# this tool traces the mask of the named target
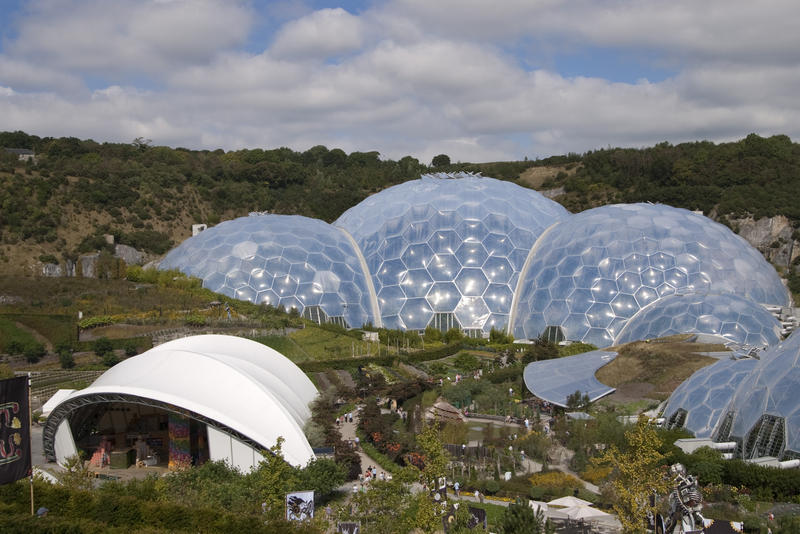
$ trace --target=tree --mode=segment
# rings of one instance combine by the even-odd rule
[[[287,492],[297,488],[297,483],[299,479],[299,470],[285,461],[282,454],[283,437],[279,437],[276,444],[263,454],[263,458],[257,470],[252,473],[253,485],[257,498],[266,504],[266,513],[268,518],[275,519],[282,517],[284,510],[284,501]]]
[[[59,358],[59,362],[63,370],[64,369],[69,369],[75,366],[74,356],[71,347],[60,347],[57,351]]]
[[[501,532],[511,534],[550,534],[556,531],[549,521],[545,520],[544,515],[541,509],[536,512],[521,499],[517,498],[515,502],[510,504],[501,517],[499,521],[499,525]]]
[[[567,409],[574,411],[575,410],[587,410],[590,404],[590,399],[587,393],[583,393],[582,394],[580,390],[576,390],[575,392],[567,396],[566,401]]]
[[[371,483],[368,491],[354,493],[348,504],[341,507],[337,510],[336,517],[337,521],[359,521],[364,532],[384,534],[406,533],[411,531],[417,521],[417,498],[412,496],[406,483],[408,477],[401,474],[393,477],[392,481],[375,481]],[[423,496],[427,501],[427,495],[417,494]],[[407,467],[404,471],[411,469]]]
[[[152,139],[148,139],[143,137],[137,137],[132,141],[131,145],[135,147],[139,151],[143,152],[147,150],[152,142]]]
[[[450,459],[448,452],[445,450],[439,437],[439,428],[437,424],[425,425],[420,433],[417,437],[417,443],[424,457],[424,467],[422,471],[422,482],[430,482],[446,475],[446,469]]]
[[[62,485],[70,490],[82,490],[87,491],[93,489],[93,479],[89,477],[90,472],[87,466],[79,455],[75,455],[65,458],[64,470],[57,471],[55,475],[57,479]]]
[[[497,329],[492,327],[490,331],[489,340],[490,344],[508,344],[513,342],[513,338],[510,334],[506,334],[502,329]]]
[[[455,343],[461,341],[463,338],[463,334],[459,328],[451,328],[444,334],[444,339],[447,344]]]
[[[46,350],[44,346],[40,343],[33,343],[25,347],[24,351],[24,355],[26,359],[29,363],[35,363],[39,361],[43,357],[46,355]]]
[[[665,494],[671,486],[671,481],[661,468],[665,456],[658,451],[662,443],[656,431],[642,416],[636,425],[625,433],[626,446],[624,451],[612,445],[599,457],[592,460],[593,465],[613,468],[610,485],[616,500],[613,506],[626,534],[645,533],[645,519],[649,511],[654,514],[659,511],[650,502],[650,496],[654,494]]]
[[[102,358],[106,356],[114,350],[114,346],[110,339],[106,337],[101,337],[93,342],[92,346],[93,350],[97,356]]]
[[[449,166],[451,163],[449,156],[445,154],[440,154],[433,157],[432,162],[432,167],[438,167]]]

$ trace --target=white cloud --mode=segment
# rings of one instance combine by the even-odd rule
[[[341,8],[319,10],[299,19],[289,22],[280,29],[270,50],[275,57],[290,59],[317,59],[322,60],[347,54],[358,50],[362,45],[362,35],[363,31],[360,19]]]
[[[20,91],[55,90],[71,93],[84,89],[84,84],[80,77],[55,69],[40,66],[34,63],[14,59],[0,55],[0,81]]]
[[[237,3],[220,0],[145,0],[136,2],[123,0],[43,0],[29,4],[29,12],[21,20],[17,37],[8,48],[10,55],[40,65],[55,67],[72,72],[112,78],[121,75],[156,75],[187,65],[207,62],[221,50],[233,48],[243,43],[250,28],[250,12]]]
[[[706,3],[619,0],[601,3],[515,0],[490,4],[484,2],[400,0],[354,15],[338,8],[307,12],[283,25],[268,49],[257,54],[242,50],[250,18],[247,4],[199,1],[147,2],[55,0],[41,3],[19,26],[19,35],[0,55],[0,111],[4,129],[20,129],[41,135],[70,135],[125,142],[142,135],[157,143],[198,148],[291,147],[302,151],[318,143],[347,150],[378,150],[387,158],[410,154],[427,163],[437,153],[448,153],[453,160],[483,161],[540,156],[612,146],[644,146],[666,140],[676,142],[698,139],[731,140],[751,133],[800,135],[800,73],[795,32],[783,32],[792,17],[793,4],[774,2],[756,7],[712,0]],[[615,46],[634,54],[648,47],[674,63],[677,74],[660,82],[619,83],[602,77],[565,77],[554,70],[528,69],[517,54],[522,40],[530,51],[544,54],[565,44]],[[126,72],[130,77],[97,91],[84,87],[85,72],[107,80]],[[157,84],[134,83],[138,72],[155,78]],[[765,19],[777,16],[775,38]],[[728,26],[736,36],[723,35]]]

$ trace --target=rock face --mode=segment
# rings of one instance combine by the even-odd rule
[[[80,276],[86,278],[94,278],[112,276],[106,261],[100,266],[101,253],[97,252],[81,255],[77,261],[67,260],[61,264],[45,263],[38,263],[33,265],[33,269],[40,269],[41,275],[48,277],[71,277]],[[117,244],[115,248],[114,257],[122,260],[125,265],[136,264],[140,265],[147,260],[147,255],[130,246]],[[124,269],[122,269],[122,276],[124,276]]]
[[[84,278],[97,278],[97,265],[100,255],[99,253],[93,253],[91,254],[86,254],[79,257],[78,264],[78,269],[80,269],[80,275]]]
[[[42,265],[42,275],[46,277],[59,277],[63,276],[63,270],[61,265],[57,264],[50,263],[46,263]]]
[[[794,230],[789,220],[783,216],[774,217],[755,220],[751,218],[736,219],[731,221],[738,227],[738,233],[752,245],[764,254],[769,261],[779,266],[788,266],[800,253],[800,246],[796,246],[793,237]]]
[[[125,261],[126,264],[131,265],[140,265],[144,262],[145,254],[132,247],[127,245],[117,244],[115,247],[115,257],[119,258]]]

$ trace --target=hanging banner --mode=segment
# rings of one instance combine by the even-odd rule
[[[170,413],[168,419],[169,451],[168,468],[171,470],[179,470],[189,468],[192,464],[190,444],[190,419],[174,413]]]
[[[286,494],[286,519],[292,521],[302,521],[308,519],[313,518],[314,514],[314,490],[309,491],[299,491]]]
[[[19,377],[0,381],[0,484],[7,484],[28,476],[31,469],[30,427],[28,396],[28,377]]]

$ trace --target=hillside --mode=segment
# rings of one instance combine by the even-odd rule
[[[719,144],[701,142],[636,149],[608,149],[531,161],[476,164],[460,163],[430,167],[409,156],[396,161],[381,159],[377,152],[351,152],[317,146],[300,153],[287,148],[242,150],[227,152],[153,146],[141,139],[128,144],[98,142],[73,138],[41,138],[20,132],[0,132],[0,146],[35,150],[37,163],[16,161],[16,155],[0,152],[0,272],[11,274],[41,274],[43,264],[75,260],[79,254],[100,250],[113,251],[102,238],[105,233],[156,258],[190,235],[192,223],[214,223],[256,211],[303,215],[330,221],[369,195],[387,187],[418,177],[422,172],[468,170],[541,190],[574,212],[613,202],[660,202],[700,211],[742,233],[782,269],[798,265],[800,210],[793,196],[800,188],[800,146],[784,136],[762,138],[753,134],[738,142]],[[795,293],[800,287],[800,280],[790,277]]]

